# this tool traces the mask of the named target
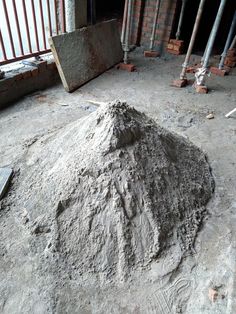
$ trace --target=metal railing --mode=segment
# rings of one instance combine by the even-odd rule
[[[66,32],[65,11],[65,5],[64,0],[0,0],[0,65],[4,65],[10,63],[50,52],[50,49],[47,38],[58,34]]]

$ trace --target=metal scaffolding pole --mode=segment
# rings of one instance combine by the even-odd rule
[[[127,16],[128,4],[128,0],[126,0],[125,3],[124,10],[123,19],[122,26],[121,41],[123,47],[124,47],[125,41],[126,26],[127,20]]]
[[[125,37],[124,54],[124,63],[127,64],[128,64],[128,54],[130,49],[129,44],[130,30],[131,26],[131,22],[132,8],[133,0],[128,0],[128,6],[127,17],[126,26]]]
[[[96,1],[94,0],[90,0],[90,13],[91,23],[92,25],[96,24]]]
[[[180,80],[186,80],[186,70],[188,66],[190,58],[195,41],[197,33],[202,15],[205,2],[205,0],[201,0],[198,10],[194,26],[192,34],[189,45],[185,59],[185,60],[182,66],[182,70],[180,76]]]
[[[160,9],[161,0],[157,0],[156,3],[155,13],[154,18],[152,32],[150,40],[150,51],[152,51],[154,46],[155,39],[155,35],[156,31],[157,23],[158,18]]]
[[[223,69],[224,65],[224,62],[227,55],[227,52],[230,46],[231,41],[235,31],[236,21],[236,12],[235,10],[235,14],[234,14],[231,26],[229,32],[224,49],[223,54],[222,52],[221,59],[219,65],[219,69]]]
[[[201,59],[201,64],[203,64],[204,60],[205,60],[206,52],[208,48],[211,36],[212,36],[213,29],[212,29],[208,39],[206,47],[204,51],[204,53]]]
[[[176,39],[179,40],[181,32],[182,22],[183,24],[183,18],[184,14],[187,1],[188,0],[182,0],[182,3],[180,15],[179,19],[178,26],[176,34]]]
[[[202,67],[199,69],[198,70],[195,75],[196,79],[195,83],[197,84],[195,85],[204,85],[205,76],[207,73],[207,69],[209,60],[212,50],[219,27],[222,17],[225,5],[227,0],[221,0],[221,1],[213,27],[208,42],[205,53],[205,57],[202,64]]]
[[[233,49],[236,43],[236,34],[230,46],[230,49]]]

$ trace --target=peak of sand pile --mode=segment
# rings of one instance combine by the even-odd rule
[[[179,245],[183,252],[191,248],[204,215],[205,206],[212,194],[213,184],[210,168],[202,151],[188,141],[162,128],[145,115],[123,103],[117,101],[100,107],[96,112],[67,126],[44,140],[35,144],[27,158],[27,174],[21,177],[22,182],[19,188],[19,201],[28,212],[29,224],[37,235],[42,235],[48,243],[45,249],[49,255],[53,252],[59,254],[61,263],[66,263],[68,269],[72,269],[74,276],[86,273],[102,274],[104,278],[116,276],[122,277],[139,267],[146,265],[160,255],[172,245]]]

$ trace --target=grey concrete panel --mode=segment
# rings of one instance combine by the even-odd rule
[[[121,61],[123,56],[123,53],[121,45],[117,22],[116,20],[111,20],[87,27],[82,28],[69,33],[64,34],[52,37],[49,41],[64,87],[66,91],[71,92],[90,80],[94,78]]]

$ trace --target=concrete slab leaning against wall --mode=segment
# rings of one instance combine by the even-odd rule
[[[71,92],[90,80],[94,78],[121,61],[123,56],[123,55],[117,21],[115,20],[110,20],[98,24],[82,28],[69,33],[64,34],[52,37],[49,41],[58,69],[61,78],[66,91]]]

